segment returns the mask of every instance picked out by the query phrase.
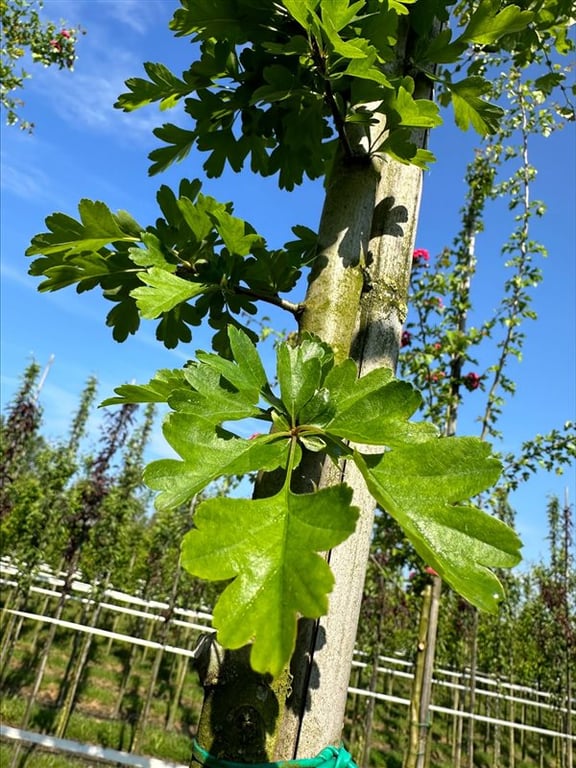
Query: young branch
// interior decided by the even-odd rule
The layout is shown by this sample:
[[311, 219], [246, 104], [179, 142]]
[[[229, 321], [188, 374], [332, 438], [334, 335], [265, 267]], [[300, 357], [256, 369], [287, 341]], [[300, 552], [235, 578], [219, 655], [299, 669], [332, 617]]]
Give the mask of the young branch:
[[234, 289], [235, 293], [274, 305], [293, 314], [296, 319], [298, 319], [304, 310], [304, 305], [301, 303], [294, 303], [284, 299], [276, 295], [265, 294], [261, 294], [250, 289], [240, 286], [235, 286]]

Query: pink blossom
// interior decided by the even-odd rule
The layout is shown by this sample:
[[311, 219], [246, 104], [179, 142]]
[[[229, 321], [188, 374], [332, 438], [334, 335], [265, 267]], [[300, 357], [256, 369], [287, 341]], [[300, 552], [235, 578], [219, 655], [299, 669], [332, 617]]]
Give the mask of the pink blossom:
[[62, 50], [61, 45], [57, 40], [51, 40], [49, 44], [50, 44], [51, 47], [58, 51], [60, 51]]
[[71, 37], [71, 33], [69, 30], [63, 29], [62, 31], [61, 29], [60, 35], [65, 38], [69, 38]]
[[441, 350], [442, 348], [442, 344], [439, 342], [435, 343], [434, 342], [433, 348], [436, 350]]
[[439, 575], [432, 567], [428, 566], [424, 569], [427, 574], [434, 576], [439, 576]]
[[428, 250], [419, 248], [413, 251], [413, 264], [424, 262], [428, 262], [430, 257]]

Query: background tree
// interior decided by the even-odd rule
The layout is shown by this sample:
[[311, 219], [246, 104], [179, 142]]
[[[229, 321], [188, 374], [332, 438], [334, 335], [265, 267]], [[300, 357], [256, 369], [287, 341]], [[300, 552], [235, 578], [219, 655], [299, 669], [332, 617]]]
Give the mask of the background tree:
[[0, 0], [1, 41], [0, 46], [0, 103], [6, 111], [6, 121], [8, 125], [20, 124], [20, 129], [32, 131], [35, 124], [20, 118], [20, 111], [25, 103], [14, 94], [23, 89], [25, 80], [30, 77], [29, 73], [19, 66], [19, 61], [28, 53], [32, 62], [41, 64], [46, 67], [54, 65], [61, 69], [73, 70], [76, 59], [76, 44], [78, 35], [85, 33], [78, 27], [69, 27], [62, 22], [58, 25], [51, 21], [42, 20], [41, 13], [43, 6], [42, 0]]

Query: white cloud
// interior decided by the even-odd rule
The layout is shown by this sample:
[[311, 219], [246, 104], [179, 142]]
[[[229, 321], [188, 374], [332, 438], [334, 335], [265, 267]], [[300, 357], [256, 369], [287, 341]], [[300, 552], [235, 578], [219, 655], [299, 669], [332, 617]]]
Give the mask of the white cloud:
[[136, 32], [140, 34], [144, 34], [158, 18], [159, 4], [153, 0], [148, 0], [144, 2], [141, 0], [121, 0], [121, 2], [114, 0], [108, 4], [108, 11], [112, 17], [129, 27]]
[[1, 159], [1, 168], [0, 179], [2, 189], [27, 200], [48, 200], [52, 197], [50, 191], [53, 184], [47, 174], [37, 167], [23, 166], [17, 162], [13, 162], [7, 161], [3, 152]]
[[51, 19], [64, 18], [67, 23], [81, 26], [91, 31], [99, 19], [108, 22], [111, 18], [141, 35], [150, 30], [160, 17], [164, 18], [166, 14], [166, 0], [52, 0], [44, 4], [46, 15], [50, 15]]
[[121, 71], [113, 66], [103, 66], [97, 71], [86, 73], [76, 72], [66, 86], [58, 91], [58, 115], [80, 129], [85, 128], [100, 133], [113, 134], [116, 139], [123, 143], [130, 144], [137, 140], [145, 140], [149, 142], [152, 129], [158, 125], [158, 118], [154, 108], [134, 113], [124, 113], [113, 106], [119, 94], [126, 90], [124, 82], [128, 75], [123, 66]]
[[[79, 130], [88, 130], [101, 134], [113, 135], [114, 139], [128, 145], [138, 141], [150, 143], [151, 130], [163, 122], [156, 104], [127, 114], [113, 107], [119, 95], [127, 91], [125, 80], [135, 76], [145, 76], [141, 63], [148, 57], [149, 44], [143, 34], [151, 35], [155, 25], [167, 25], [168, 20], [165, 5], [154, 0], [115, 0], [111, 3], [106, 0], [91, 0], [91, 4], [77, 3], [75, 17], [71, 15], [76, 6], [65, 3], [61, 6], [72, 23], [79, 23], [88, 32], [79, 39], [77, 46], [78, 60], [72, 73], [51, 68], [35, 73], [28, 88], [50, 105], [50, 109]], [[130, 31], [135, 31], [139, 36], [135, 40]], [[131, 29], [121, 29], [119, 23]]]

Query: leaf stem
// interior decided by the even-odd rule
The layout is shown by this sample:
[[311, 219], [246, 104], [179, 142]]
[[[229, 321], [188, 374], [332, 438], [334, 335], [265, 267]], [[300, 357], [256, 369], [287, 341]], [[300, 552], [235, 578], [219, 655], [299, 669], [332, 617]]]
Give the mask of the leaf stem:
[[233, 289], [235, 293], [253, 298], [274, 305], [291, 313], [297, 318], [301, 315], [304, 310], [304, 304], [300, 303], [294, 303], [284, 299], [276, 295], [266, 294], [262, 294], [242, 286], [234, 286]]
[[354, 160], [354, 154], [347, 135], [345, 127], [345, 122], [334, 97], [329, 77], [327, 76], [324, 58], [318, 44], [318, 42], [312, 35], [311, 44], [313, 55], [313, 59], [317, 67], [324, 82], [324, 91], [325, 99], [333, 118], [336, 130], [345, 154], [348, 160]]

